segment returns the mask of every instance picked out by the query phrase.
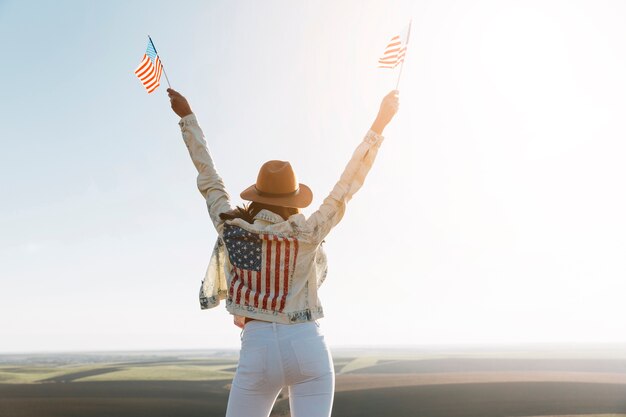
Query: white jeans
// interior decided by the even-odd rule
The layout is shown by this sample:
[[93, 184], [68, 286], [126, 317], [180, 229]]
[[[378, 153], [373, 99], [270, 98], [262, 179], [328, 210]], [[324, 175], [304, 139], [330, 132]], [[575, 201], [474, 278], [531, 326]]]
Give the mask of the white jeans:
[[226, 414], [226, 417], [268, 417], [279, 393], [284, 386], [288, 386], [291, 417], [330, 417], [335, 387], [335, 375], [332, 357], [320, 329], [320, 324], [316, 321], [293, 324], [281, 324], [255, 320], [247, 323], [242, 331], [239, 363], [231, 387]]

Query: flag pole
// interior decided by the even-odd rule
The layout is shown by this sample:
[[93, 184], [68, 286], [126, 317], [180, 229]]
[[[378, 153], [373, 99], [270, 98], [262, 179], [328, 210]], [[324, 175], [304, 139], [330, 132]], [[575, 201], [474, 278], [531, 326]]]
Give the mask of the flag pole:
[[[161, 60], [161, 64], [163, 68], [163, 73], [165, 76], [169, 88], [171, 88], [171, 84], [170, 83], [167, 75]], [[154, 44], [149, 34], [148, 36], [149, 40], [157, 55], [158, 55], [158, 53]]]
[[404, 62], [406, 59], [406, 54], [408, 50], [407, 45], [408, 47], [410, 34], [411, 28], [412, 20], [411, 18], [407, 32], [407, 38], [405, 46], [405, 56], [403, 60], [402, 61], [396, 85], [395, 90], [398, 90], [399, 83], [403, 68]]

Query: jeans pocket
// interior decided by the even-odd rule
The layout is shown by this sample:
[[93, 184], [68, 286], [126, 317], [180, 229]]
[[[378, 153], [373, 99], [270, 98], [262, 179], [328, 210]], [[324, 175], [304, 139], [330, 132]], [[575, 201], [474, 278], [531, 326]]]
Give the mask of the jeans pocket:
[[267, 362], [267, 345], [254, 345], [250, 346], [242, 345], [238, 364], [232, 384], [244, 389], [253, 390], [260, 388], [266, 382], [267, 378], [266, 368]]
[[325, 375], [333, 371], [333, 364], [330, 352], [325, 342], [324, 335], [318, 335], [306, 337], [301, 339], [295, 339], [290, 341], [299, 366], [300, 374], [307, 376], [320, 376]]

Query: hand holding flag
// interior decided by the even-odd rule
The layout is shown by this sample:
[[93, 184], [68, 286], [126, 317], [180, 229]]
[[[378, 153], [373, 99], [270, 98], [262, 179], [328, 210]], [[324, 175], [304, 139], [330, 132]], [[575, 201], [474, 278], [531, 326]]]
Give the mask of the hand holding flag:
[[174, 89], [168, 88], [167, 90], [170, 100], [172, 109], [178, 116], [182, 118], [192, 113], [192, 111], [188, 102], [187, 99]]
[[371, 130], [379, 134], [382, 134], [382, 132], [389, 122], [390, 122], [397, 112], [399, 107], [399, 96], [398, 98], [399, 90], [392, 90], [382, 100], [378, 114], [373, 124], [372, 125]]

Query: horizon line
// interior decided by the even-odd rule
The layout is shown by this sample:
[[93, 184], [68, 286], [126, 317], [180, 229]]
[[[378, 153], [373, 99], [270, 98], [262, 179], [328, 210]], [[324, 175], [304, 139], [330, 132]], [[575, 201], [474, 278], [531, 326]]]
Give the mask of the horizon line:
[[[571, 350], [598, 348], [626, 349], [626, 342], [498, 342], [496, 343], [433, 344], [374, 345], [369, 344], [351, 345], [329, 345], [330, 350], [433, 350], [492, 349], [497, 348], [501, 349], [526, 348], [555, 348]], [[0, 356], [17, 355], [51, 355], [74, 354], [111, 354], [168, 353], [237, 351], [241, 347], [198, 347], [196, 348], [118, 348], [96, 350], [90, 349], [39, 350], [17, 351], [0, 351]]]

